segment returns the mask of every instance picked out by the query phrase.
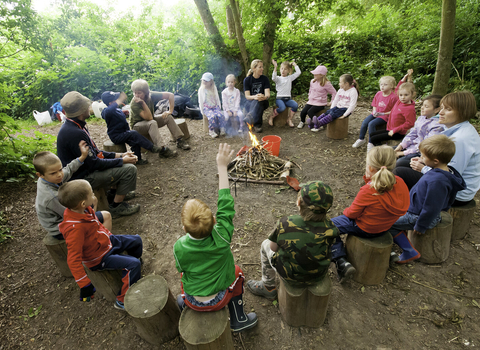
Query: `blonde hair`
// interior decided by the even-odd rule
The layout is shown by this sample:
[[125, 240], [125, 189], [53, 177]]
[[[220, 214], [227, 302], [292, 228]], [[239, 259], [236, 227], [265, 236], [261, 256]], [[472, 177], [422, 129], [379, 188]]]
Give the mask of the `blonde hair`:
[[414, 99], [416, 96], [416, 91], [415, 86], [413, 83], [409, 82], [404, 82], [406, 83], [401, 84], [398, 90], [398, 94], [400, 91], [401, 90], [405, 90], [409, 91], [412, 95], [412, 99]]
[[306, 221], [315, 221], [320, 222], [324, 220], [325, 220], [326, 215], [326, 211], [325, 213], [315, 213], [310, 209], [308, 207], [305, 203], [299, 191], [298, 194], [297, 198], [299, 201], [299, 208], [300, 214], [303, 220]]
[[211, 210], [206, 203], [198, 199], [189, 199], [184, 205], [181, 212], [181, 220], [186, 232], [190, 234], [193, 237], [198, 239], [206, 237], [210, 235], [213, 229], [214, 223], [214, 218]]
[[35, 155], [32, 162], [36, 171], [42, 175], [44, 175], [46, 171], [47, 167], [54, 165], [61, 161], [56, 155], [51, 152], [47, 151], [42, 151], [44, 152], [40, 152]]
[[373, 148], [368, 152], [366, 161], [367, 165], [376, 170], [376, 173], [371, 177], [370, 186], [376, 190], [380, 194], [390, 191], [396, 183], [395, 175], [392, 172], [396, 163], [396, 159], [395, 152], [392, 147], [384, 145]]
[[132, 92], [139, 91], [145, 92], [144, 93], [146, 98], [148, 98], [150, 93], [149, 86], [148, 82], [142, 79], [138, 79], [134, 81], [133, 81], [131, 85], [131, 88]]
[[440, 163], [444, 164], [448, 164], [451, 160], [455, 154], [456, 149], [455, 144], [452, 139], [442, 134], [437, 134], [426, 139], [422, 141], [419, 145], [419, 149], [421, 153], [422, 153], [431, 160], [437, 159]]
[[236, 79], [235, 75], [234, 74], [230, 74], [226, 76], [225, 80], [225, 84], [226, 84], [228, 79], [231, 78], [233, 78], [235, 84], [237, 80]]
[[394, 77], [392, 76], [382, 76], [379, 81], [380, 84], [383, 80], [386, 83], [390, 84], [392, 87], [392, 89], [395, 88], [396, 84], [396, 81]]
[[251, 70], [250, 68], [247, 74], [247, 77], [253, 74], [253, 71], [256, 67], [257, 69], [258, 64], [261, 63], [263, 64], [263, 61], [259, 59], [254, 59], [251, 63]]
[[319, 83], [322, 87], [325, 86], [326, 83], [329, 82], [329, 81], [326, 75], [325, 75], [320, 74], [320, 77], [321, 75]]
[[281, 66], [283, 66], [287, 68], [289, 72], [289, 74], [291, 74], [293, 70], [293, 64], [288, 61], [285, 61], [281, 63]]
[[469, 91], [457, 91], [459, 92], [450, 93], [443, 97], [440, 103], [447, 107], [451, 108], [456, 114], [458, 116], [459, 122], [467, 121], [475, 117], [477, 111], [477, 107], [475, 98], [473, 94]]
[[69, 209], [73, 209], [77, 208], [82, 201], [87, 199], [89, 195], [91, 190], [91, 186], [89, 182], [82, 179], [73, 180], [64, 184], [59, 188], [58, 193], [58, 199], [61, 204]]

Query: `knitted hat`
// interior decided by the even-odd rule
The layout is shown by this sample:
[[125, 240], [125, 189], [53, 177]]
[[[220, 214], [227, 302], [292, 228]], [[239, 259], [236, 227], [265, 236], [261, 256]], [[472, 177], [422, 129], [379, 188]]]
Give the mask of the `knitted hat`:
[[327, 68], [325, 66], [321, 65], [320, 65], [315, 68], [316, 69], [310, 72], [315, 75], [316, 74], [326, 75], [327, 73]]
[[310, 181], [305, 184], [300, 190], [300, 194], [304, 202], [309, 209], [318, 214], [327, 212], [330, 208], [332, 204], [333, 200], [333, 193], [330, 187], [321, 181]]
[[103, 102], [106, 106], [109, 106], [110, 103], [118, 99], [120, 95], [120, 92], [105, 91], [101, 96], [101, 98]]
[[77, 117], [81, 115], [91, 107], [92, 101], [78, 92], [76, 91], [71, 91], [66, 94], [61, 100], [60, 102], [65, 112], [67, 118], [72, 118]]

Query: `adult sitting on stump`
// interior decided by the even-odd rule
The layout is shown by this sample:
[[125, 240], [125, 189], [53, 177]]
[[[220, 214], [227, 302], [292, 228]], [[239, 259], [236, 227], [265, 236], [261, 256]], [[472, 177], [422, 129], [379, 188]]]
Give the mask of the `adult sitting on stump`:
[[126, 195], [136, 189], [137, 170], [134, 165], [137, 159], [132, 152], [118, 153], [108, 152], [99, 150], [90, 135], [85, 122], [89, 118], [92, 101], [78, 92], [74, 91], [68, 93], [62, 98], [61, 103], [66, 113], [67, 120], [62, 126], [57, 137], [57, 154], [64, 166], [82, 155], [78, 146], [83, 139], [90, 149], [87, 157], [80, 168], [73, 174], [71, 179], [84, 179], [88, 181], [94, 190], [116, 186], [115, 197], [108, 208], [113, 217], [131, 215], [139, 211], [140, 207], [138, 204], [130, 205], [124, 201]]
[[244, 90], [247, 101], [245, 107], [247, 114], [244, 120], [249, 124], [253, 124], [255, 133], [260, 133], [264, 130], [262, 129], [263, 121], [263, 113], [269, 106], [268, 100], [270, 97], [270, 83], [267, 77], [263, 73], [263, 61], [256, 59], [251, 62], [251, 68], [248, 73], [246, 78], [244, 80]]
[[[169, 158], [174, 157], [178, 154], [164, 145], [163, 146], [158, 128], [160, 128], [166, 125], [176, 142], [178, 148], [189, 151], [190, 147], [183, 139], [184, 135], [176, 123], [172, 115], [174, 108], [174, 94], [167, 92], [158, 92], [154, 91], [150, 92], [148, 83], [142, 79], [137, 79], [132, 83], [131, 88], [134, 94], [130, 104], [131, 109], [130, 118], [130, 124], [132, 129], [137, 131], [143, 135], [149, 135], [152, 140], [153, 144], [161, 149], [159, 153], [159, 157]], [[169, 99], [169, 110], [159, 115], [154, 114], [155, 107], [158, 102], [164, 99]]]

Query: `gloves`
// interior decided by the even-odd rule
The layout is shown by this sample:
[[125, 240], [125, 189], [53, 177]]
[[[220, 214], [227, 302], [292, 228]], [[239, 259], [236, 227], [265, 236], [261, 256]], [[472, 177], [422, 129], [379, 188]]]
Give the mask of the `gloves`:
[[91, 284], [91, 283], [86, 286], [80, 289], [80, 301], [88, 302], [92, 299], [94, 298], [94, 294], [96, 291], [95, 287]]

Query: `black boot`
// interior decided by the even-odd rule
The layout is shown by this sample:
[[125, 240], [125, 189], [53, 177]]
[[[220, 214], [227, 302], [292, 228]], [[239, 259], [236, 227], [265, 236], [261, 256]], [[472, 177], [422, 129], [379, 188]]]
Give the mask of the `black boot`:
[[257, 323], [257, 315], [254, 313], [245, 314], [244, 310], [243, 299], [243, 295], [238, 295], [240, 296], [233, 297], [228, 304], [229, 311], [230, 315], [230, 320], [231, 330], [235, 332], [239, 332], [248, 329], [253, 328]]
[[179, 307], [181, 312], [183, 311], [183, 310], [186, 306], [185, 302], [184, 301], [184, 300], [180, 294], [177, 297], [177, 303]]
[[356, 270], [344, 257], [337, 259], [335, 262], [337, 268], [337, 272], [339, 281], [339, 283], [343, 283], [346, 280], [350, 278], [355, 274]]

